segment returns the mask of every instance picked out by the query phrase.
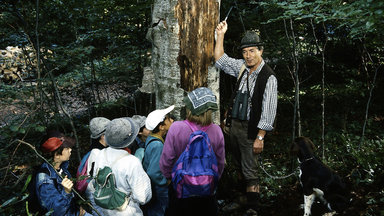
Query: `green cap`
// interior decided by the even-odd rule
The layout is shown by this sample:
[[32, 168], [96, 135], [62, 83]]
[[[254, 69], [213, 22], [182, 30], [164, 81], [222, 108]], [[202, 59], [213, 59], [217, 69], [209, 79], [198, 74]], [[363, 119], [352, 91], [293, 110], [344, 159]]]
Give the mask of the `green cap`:
[[263, 44], [260, 39], [259, 35], [255, 32], [253, 31], [247, 31], [243, 37], [241, 41], [241, 45], [240, 48], [242, 49], [247, 47], [262, 46]]

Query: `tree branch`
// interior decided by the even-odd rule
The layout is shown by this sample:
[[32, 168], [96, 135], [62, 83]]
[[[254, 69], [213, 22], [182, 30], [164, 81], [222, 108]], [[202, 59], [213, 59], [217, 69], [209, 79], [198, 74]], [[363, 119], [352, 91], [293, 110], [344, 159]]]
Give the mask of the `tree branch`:
[[[53, 168], [53, 169], [60, 178], [63, 179], [63, 177], [59, 174], [51, 163], [39, 153], [33, 145], [29, 143], [22, 140], [17, 139], [16, 141], [20, 143], [24, 144], [31, 148], [39, 158], [40, 158], [45, 162], [51, 167]], [[89, 206], [100, 216], [102, 215], [93, 207], [91, 203], [87, 202], [73, 187], [72, 190], [83, 202], [84, 202]]]

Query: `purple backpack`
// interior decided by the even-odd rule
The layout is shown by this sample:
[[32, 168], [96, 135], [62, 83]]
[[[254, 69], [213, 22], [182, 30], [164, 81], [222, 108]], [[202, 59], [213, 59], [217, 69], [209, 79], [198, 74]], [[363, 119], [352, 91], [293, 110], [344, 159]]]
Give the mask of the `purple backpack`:
[[175, 189], [177, 198], [185, 198], [197, 196], [210, 196], [214, 194], [216, 190], [219, 178], [217, 160], [214, 152], [210, 143], [210, 139], [205, 131], [210, 127], [210, 125], [199, 130], [192, 124], [188, 120], [183, 121], [191, 128], [192, 132], [189, 139], [189, 142], [184, 151], [175, 164], [172, 170], [172, 180], [173, 188]]
[[90, 176], [87, 175], [87, 171], [88, 159], [90, 155], [91, 151], [89, 151], [82, 159], [80, 163], [76, 173], [76, 177], [77, 181], [76, 180], [75, 188], [78, 192], [83, 193], [87, 189], [88, 183], [89, 183], [91, 179]]

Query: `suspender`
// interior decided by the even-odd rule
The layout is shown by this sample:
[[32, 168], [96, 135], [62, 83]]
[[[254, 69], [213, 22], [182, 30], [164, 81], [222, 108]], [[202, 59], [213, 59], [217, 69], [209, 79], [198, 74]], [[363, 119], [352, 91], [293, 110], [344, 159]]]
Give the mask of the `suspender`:
[[243, 64], [242, 65], [239, 72], [237, 79], [238, 80], [241, 78], [246, 68], [246, 66], [247, 65]]
[[227, 127], [231, 127], [232, 116], [232, 112], [234, 101], [236, 97], [237, 92], [240, 85], [241, 79], [244, 74], [246, 67], [245, 63], [244, 65], [243, 63], [242, 65], [239, 72], [237, 79], [236, 86], [235, 84], [235, 89], [232, 94], [231, 96], [230, 103], [231, 103], [230, 106], [227, 111], [227, 114], [225, 122], [225, 126]]

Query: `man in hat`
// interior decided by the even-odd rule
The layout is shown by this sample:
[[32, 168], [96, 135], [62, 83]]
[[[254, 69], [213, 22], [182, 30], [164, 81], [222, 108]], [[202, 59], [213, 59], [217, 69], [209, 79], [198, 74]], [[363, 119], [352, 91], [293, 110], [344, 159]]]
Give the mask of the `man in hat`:
[[262, 57], [263, 47], [260, 39], [257, 33], [252, 31], [247, 31], [241, 41], [241, 48], [243, 59], [235, 59], [228, 56], [224, 51], [224, 36], [228, 27], [226, 21], [221, 21], [216, 28], [217, 38], [214, 52], [215, 66], [228, 74], [238, 78], [232, 100], [232, 109], [230, 109], [227, 117], [232, 118], [227, 123], [231, 124], [230, 135], [231, 144], [240, 152], [234, 154], [241, 163], [242, 172], [245, 178], [247, 184], [246, 191], [249, 208], [254, 210], [258, 208], [258, 202], [260, 189], [257, 178], [257, 161], [258, 155], [263, 151], [264, 143], [264, 138], [267, 132], [273, 130], [273, 123], [276, 115], [277, 101], [277, 80], [273, 71], [265, 62]]
[[71, 175], [68, 170], [69, 160], [73, 146], [75, 142], [72, 138], [63, 136], [61, 133], [57, 133], [59, 137], [51, 137], [48, 139], [41, 145], [41, 149], [44, 155], [48, 160], [52, 160], [52, 165], [45, 162], [39, 168], [40, 172], [36, 176], [36, 186], [35, 190], [40, 205], [46, 212], [53, 210], [52, 215], [61, 215], [59, 216], [68, 215], [74, 216], [81, 215], [90, 215], [76, 205], [72, 189], [74, 185], [71, 180]]
[[[88, 160], [88, 165], [94, 164], [94, 170], [93, 177], [95, 177], [98, 170], [103, 168], [106, 166], [110, 167], [115, 177], [115, 184], [118, 189], [128, 195], [130, 199], [128, 205], [123, 209], [107, 209], [97, 206], [97, 210], [104, 215], [127, 215], [138, 216], [143, 215], [143, 213], [139, 206], [147, 203], [151, 198], [152, 195], [150, 179], [143, 169], [141, 162], [134, 156], [129, 153], [128, 147], [135, 139], [139, 131], [139, 127], [130, 117], [113, 119], [107, 126], [105, 132], [105, 140], [108, 146], [107, 148], [103, 149], [97, 154], [91, 153]], [[95, 205], [93, 197], [93, 193], [95, 192], [94, 183], [95, 179], [92, 179], [88, 185], [86, 194], [91, 203]], [[89, 166], [87, 170], [92, 170]]]

